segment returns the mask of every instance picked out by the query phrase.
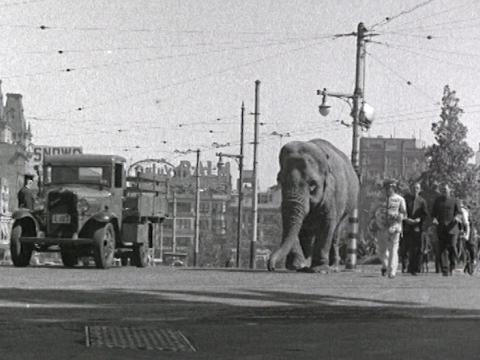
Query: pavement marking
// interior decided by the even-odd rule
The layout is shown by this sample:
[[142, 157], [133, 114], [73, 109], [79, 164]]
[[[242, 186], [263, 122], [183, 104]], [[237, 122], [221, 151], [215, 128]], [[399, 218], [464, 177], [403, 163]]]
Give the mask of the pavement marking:
[[143, 350], [153, 350], [177, 352], [196, 352], [196, 349], [186, 336], [179, 330], [153, 328], [143, 327], [130, 327], [108, 326], [85, 326], [85, 345], [88, 347], [100, 347]]

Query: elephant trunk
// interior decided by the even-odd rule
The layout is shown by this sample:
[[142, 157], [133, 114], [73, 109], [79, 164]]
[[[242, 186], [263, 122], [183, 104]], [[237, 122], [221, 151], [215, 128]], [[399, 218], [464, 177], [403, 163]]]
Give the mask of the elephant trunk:
[[307, 210], [307, 202], [304, 194], [297, 194], [293, 195], [289, 194], [282, 200], [282, 222], [283, 226], [282, 243], [279, 249], [276, 250], [270, 257], [268, 266], [269, 270], [274, 270], [276, 262], [286, 257], [294, 245], [298, 238]]

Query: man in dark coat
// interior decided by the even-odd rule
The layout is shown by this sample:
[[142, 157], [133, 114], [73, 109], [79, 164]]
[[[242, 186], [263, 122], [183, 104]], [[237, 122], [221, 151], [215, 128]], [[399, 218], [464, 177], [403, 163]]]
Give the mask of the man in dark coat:
[[437, 230], [439, 245], [439, 250], [441, 257], [442, 274], [445, 276], [452, 275], [452, 272], [456, 265], [457, 253], [457, 243], [460, 230], [459, 225], [462, 215], [459, 204], [456, 198], [451, 194], [451, 190], [448, 184], [443, 184], [440, 188], [441, 194], [434, 202], [432, 213], [433, 221], [437, 226]]
[[405, 197], [407, 214], [407, 218], [404, 220], [403, 235], [406, 244], [408, 256], [408, 272], [413, 275], [417, 275], [421, 271], [422, 253], [421, 249], [422, 245], [422, 234], [424, 221], [428, 215], [428, 208], [426, 200], [420, 195], [421, 189], [421, 183], [416, 183], [412, 185], [413, 193], [406, 194]]
[[18, 207], [21, 208], [26, 208], [32, 210], [34, 209], [34, 195], [32, 189], [34, 179], [33, 175], [28, 174], [24, 176], [24, 185], [22, 188], [18, 193]]

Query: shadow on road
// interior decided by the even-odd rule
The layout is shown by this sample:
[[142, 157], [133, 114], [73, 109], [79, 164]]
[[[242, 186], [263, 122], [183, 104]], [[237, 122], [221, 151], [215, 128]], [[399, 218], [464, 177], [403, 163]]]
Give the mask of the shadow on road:
[[333, 320], [337, 321], [357, 319], [362, 320], [428, 318], [480, 318], [480, 310], [466, 310], [426, 306], [416, 302], [402, 301], [393, 301], [352, 296], [341, 296], [310, 294], [299, 294], [295, 292], [238, 289], [230, 292], [144, 289], [140, 290], [112, 289], [99, 290], [55, 289], [32, 289], [2, 288], [0, 292], [0, 317], [6, 321], [13, 319], [28, 321], [73, 321], [84, 320], [98, 322], [107, 321], [172, 321], [193, 323], [198, 322], [247, 321], [255, 320], [272, 321], [298, 318], [304, 321]]

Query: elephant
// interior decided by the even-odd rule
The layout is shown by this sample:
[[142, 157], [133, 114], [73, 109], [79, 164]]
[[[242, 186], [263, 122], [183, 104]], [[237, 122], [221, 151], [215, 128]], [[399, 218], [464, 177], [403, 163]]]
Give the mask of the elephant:
[[315, 139], [308, 141], [292, 141], [283, 146], [279, 154], [280, 169], [277, 179], [281, 187], [282, 197], [281, 207], [283, 232], [281, 246], [271, 254], [268, 263], [268, 270], [273, 272], [278, 261], [286, 258], [286, 269], [293, 270], [320, 273], [329, 273], [331, 264], [338, 269], [340, 258], [338, 248], [338, 236], [340, 231], [348, 222], [348, 217], [353, 215], [353, 210], [357, 208], [359, 188], [359, 179], [350, 161], [346, 155], [326, 140], [320, 139]]

